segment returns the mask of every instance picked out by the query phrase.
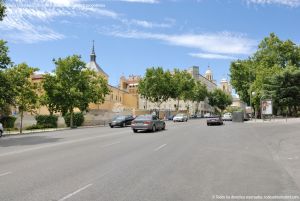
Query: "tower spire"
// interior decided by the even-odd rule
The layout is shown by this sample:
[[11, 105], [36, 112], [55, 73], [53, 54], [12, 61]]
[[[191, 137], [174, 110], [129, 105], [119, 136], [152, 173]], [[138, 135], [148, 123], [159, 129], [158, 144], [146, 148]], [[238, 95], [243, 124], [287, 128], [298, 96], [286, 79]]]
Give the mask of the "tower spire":
[[95, 62], [96, 62], [96, 57], [94, 45], [94, 40], [92, 41], [93, 43], [92, 48], [92, 52], [90, 56], [91, 63], [92, 61]]

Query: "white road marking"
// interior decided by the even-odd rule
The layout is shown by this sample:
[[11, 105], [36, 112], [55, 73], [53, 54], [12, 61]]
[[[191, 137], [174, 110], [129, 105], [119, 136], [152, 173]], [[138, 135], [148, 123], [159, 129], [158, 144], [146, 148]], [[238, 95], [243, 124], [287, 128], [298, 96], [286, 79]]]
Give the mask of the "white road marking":
[[8, 175], [13, 173], [11, 172], [6, 172], [4, 173], [0, 173], [0, 177], [3, 176]]
[[168, 144], [164, 144], [160, 146], [153, 150], [156, 151], [157, 151], [161, 149], [167, 145]]
[[113, 133], [115, 134], [109, 134], [97, 136], [89, 137], [81, 139], [72, 140], [63, 142], [59, 142], [54, 144], [49, 144], [37, 147], [30, 148], [21, 150], [14, 151], [1, 154], [0, 153], [0, 157], [7, 156], [11, 155], [18, 154], [30, 151], [40, 150], [41, 149], [55, 147], [61, 145], [71, 144], [79, 142], [91, 140], [91, 139], [102, 138], [114, 136], [121, 135], [126, 132], [122, 131], [124, 132]]
[[59, 201], [63, 201], [69, 198], [82, 191], [88, 188], [94, 184], [89, 184], [77, 190], [72, 193], [71, 193], [64, 197], [58, 200]]
[[120, 142], [117, 142], [113, 143], [102, 146], [102, 148], [108, 147], [114, 145], [122, 143]]

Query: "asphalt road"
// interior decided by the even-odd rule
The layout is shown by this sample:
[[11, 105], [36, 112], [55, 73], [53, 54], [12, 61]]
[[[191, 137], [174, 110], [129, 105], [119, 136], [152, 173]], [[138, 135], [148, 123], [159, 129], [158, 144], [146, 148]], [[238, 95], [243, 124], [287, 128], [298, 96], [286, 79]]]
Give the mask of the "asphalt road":
[[207, 127], [203, 120], [192, 120], [185, 123], [178, 123], [168, 122], [167, 130], [154, 133], [143, 133], [133, 134], [130, 128], [110, 128], [106, 127], [78, 129], [22, 136], [11, 136], [0, 139], [0, 201], [95, 201], [192, 201], [221, 200], [263, 200], [300, 200], [300, 124], [280, 124], [276, 123], [244, 124], [227, 122], [224, 126]]

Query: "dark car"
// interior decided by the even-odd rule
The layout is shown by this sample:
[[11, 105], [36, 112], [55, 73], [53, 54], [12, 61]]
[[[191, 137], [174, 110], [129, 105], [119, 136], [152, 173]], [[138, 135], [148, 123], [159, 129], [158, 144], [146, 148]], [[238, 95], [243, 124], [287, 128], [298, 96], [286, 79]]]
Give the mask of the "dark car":
[[215, 118], [211, 118], [207, 119], [207, 126], [216, 125], [223, 125], [223, 121], [221, 117], [213, 117]]
[[134, 133], [135, 133], [139, 130], [150, 131], [154, 132], [158, 130], [164, 130], [166, 126], [165, 122], [161, 120], [155, 115], [141, 115], [137, 117], [136, 117], [134, 121], [133, 120], [131, 126]]
[[131, 124], [134, 119], [134, 117], [130, 115], [121, 115], [123, 116], [118, 116], [114, 117], [110, 123], [109, 124], [110, 127], [112, 128], [116, 126], [121, 127], [126, 127], [127, 125], [131, 125]]
[[169, 115], [167, 118], [167, 119], [172, 121], [175, 115]]

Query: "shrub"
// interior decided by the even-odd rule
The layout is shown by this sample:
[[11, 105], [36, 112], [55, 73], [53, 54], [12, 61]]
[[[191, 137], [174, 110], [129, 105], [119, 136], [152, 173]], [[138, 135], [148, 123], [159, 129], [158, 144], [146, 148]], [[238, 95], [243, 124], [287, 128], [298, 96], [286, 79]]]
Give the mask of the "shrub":
[[5, 116], [7, 117], [2, 117], [0, 121], [3, 125], [4, 128], [14, 128], [14, 124], [17, 118], [13, 116]]
[[37, 126], [39, 126], [43, 128], [57, 128], [57, 123], [58, 117], [54, 115], [37, 115], [35, 118], [37, 122]]
[[[82, 125], [84, 121], [84, 117], [83, 113], [79, 112], [80, 113], [74, 113], [73, 116], [73, 126], [77, 127]], [[70, 127], [70, 113], [67, 113], [64, 117], [65, 122], [68, 127]]]
[[31, 130], [38, 129], [42, 129], [46, 128], [42, 125], [35, 124], [27, 127], [26, 126], [26, 130]]

